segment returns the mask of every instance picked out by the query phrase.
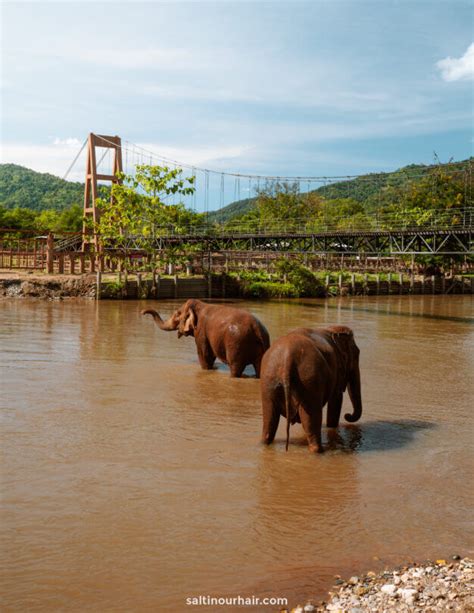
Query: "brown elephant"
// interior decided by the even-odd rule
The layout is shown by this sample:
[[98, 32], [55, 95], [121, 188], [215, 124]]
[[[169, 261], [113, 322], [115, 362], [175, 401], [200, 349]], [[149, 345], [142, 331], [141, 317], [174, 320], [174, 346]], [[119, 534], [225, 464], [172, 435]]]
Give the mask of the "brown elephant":
[[287, 416], [287, 432], [286, 449], [288, 450], [290, 424], [298, 422], [302, 424], [308, 441], [310, 451], [322, 452], [321, 434], [322, 412], [324, 405], [328, 404], [327, 419], [327, 427], [338, 427], [344, 392], [348, 388], [354, 412], [350, 414], [345, 414], [345, 419], [350, 422], [355, 422], [361, 417], [362, 409], [359, 362], [359, 349], [354, 340], [353, 332], [348, 326], [332, 325], [321, 329], [299, 328], [278, 339], [264, 355], [261, 372], [261, 391], [263, 418], [262, 442], [269, 444], [273, 442], [278, 426], [280, 415]]
[[270, 344], [269, 335], [263, 324], [254, 316], [245, 310], [223, 305], [213, 305], [195, 299], [191, 299], [173, 313], [167, 321], [163, 321], [158, 313], [152, 309], [142, 310], [142, 315], [148, 314], [152, 315], [156, 324], [163, 330], [169, 331], [178, 330], [178, 338], [182, 336], [194, 336], [200, 365], [204, 369], [212, 369], [216, 358], [229, 365], [231, 377], [240, 377], [248, 364], [253, 364], [257, 378], [259, 377], [262, 358]]

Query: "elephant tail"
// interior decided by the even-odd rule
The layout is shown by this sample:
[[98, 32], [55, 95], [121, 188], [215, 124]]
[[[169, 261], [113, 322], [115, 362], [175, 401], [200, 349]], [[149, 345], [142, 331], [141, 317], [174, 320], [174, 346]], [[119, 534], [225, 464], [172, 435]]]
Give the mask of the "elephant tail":
[[290, 434], [291, 418], [290, 412], [291, 406], [290, 390], [289, 385], [289, 381], [287, 377], [283, 383], [285, 404], [285, 408], [287, 421], [286, 428], [286, 451], [288, 451]]
[[260, 342], [262, 349], [262, 355], [266, 352], [270, 345], [270, 339], [269, 334], [265, 326], [257, 319], [255, 330], [256, 335]]

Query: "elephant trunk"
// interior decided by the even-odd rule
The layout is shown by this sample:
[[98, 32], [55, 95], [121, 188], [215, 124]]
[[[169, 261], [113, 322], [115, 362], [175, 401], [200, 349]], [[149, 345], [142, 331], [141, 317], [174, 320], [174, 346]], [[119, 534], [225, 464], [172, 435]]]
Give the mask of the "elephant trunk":
[[353, 408], [353, 414], [347, 413], [344, 415], [346, 421], [353, 423], [359, 420], [362, 414], [361, 386], [360, 381], [360, 372], [358, 362], [350, 374], [348, 382], [348, 388], [349, 394]]
[[171, 331], [176, 330], [176, 326], [173, 321], [173, 315], [167, 321], [163, 321], [159, 314], [156, 310], [152, 309], [148, 309], [141, 312], [142, 315], [150, 314], [153, 318], [156, 325], [161, 329], [167, 331]]

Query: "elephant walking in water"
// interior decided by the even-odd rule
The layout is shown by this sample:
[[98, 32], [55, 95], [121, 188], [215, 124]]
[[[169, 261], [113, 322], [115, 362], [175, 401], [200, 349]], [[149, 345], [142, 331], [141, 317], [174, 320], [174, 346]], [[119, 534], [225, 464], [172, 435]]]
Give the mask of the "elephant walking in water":
[[287, 418], [287, 434], [286, 449], [288, 450], [290, 424], [298, 422], [302, 424], [308, 441], [310, 452], [323, 452], [321, 438], [322, 412], [324, 405], [328, 404], [327, 419], [327, 427], [338, 427], [344, 392], [348, 388], [354, 412], [345, 415], [345, 419], [350, 422], [355, 422], [361, 417], [362, 409], [359, 362], [359, 350], [354, 340], [353, 333], [349, 327], [336, 325], [316, 329], [299, 328], [278, 339], [265, 354], [262, 362], [261, 379], [261, 392], [263, 416], [263, 443], [270, 444], [274, 439], [281, 414]]
[[173, 313], [167, 321], [163, 321], [157, 311], [150, 309], [142, 311], [142, 315], [148, 314], [152, 315], [155, 322], [162, 330], [171, 331], [178, 330], [178, 337], [193, 335], [196, 344], [199, 362], [203, 369], [212, 369], [216, 358], [229, 365], [231, 377], [241, 377], [246, 366], [250, 364], [254, 366], [257, 378], [259, 377], [262, 358], [270, 343], [269, 335], [264, 325], [254, 316], [245, 310], [223, 305], [213, 305], [194, 299], [190, 299], [181, 307]]

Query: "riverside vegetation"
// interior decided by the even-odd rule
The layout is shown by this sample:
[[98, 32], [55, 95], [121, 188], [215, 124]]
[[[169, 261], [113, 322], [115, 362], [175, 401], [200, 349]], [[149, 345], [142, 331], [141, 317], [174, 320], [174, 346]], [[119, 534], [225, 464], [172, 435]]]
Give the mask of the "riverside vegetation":
[[[459, 162], [429, 166], [413, 164], [391, 173], [370, 174], [320, 187], [307, 193], [300, 192], [298, 183], [269, 183], [256, 190], [255, 197], [232, 203], [206, 216], [187, 209], [183, 204], [173, 205], [166, 204], [166, 198], [170, 193], [185, 196], [193, 192], [192, 178], [184, 178], [180, 169], [147, 165], [137, 166], [135, 176], [123, 175], [124, 186], [115, 186], [115, 196], [124, 202], [123, 211], [136, 212], [138, 207], [146, 212], [149, 227], [172, 224], [178, 233], [192, 226], [198, 227], [206, 224], [216, 228], [256, 230], [276, 224], [289, 229], [305, 227], [309, 231], [316, 231], [329, 227], [344, 230], [355, 226], [369, 229], [375, 224], [389, 228], [397, 224], [424, 225], [441, 219], [446, 223], [458, 221], [459, 210], [472, 205], [472, 159]], [[49, 174], [40, 173], [12, 164], [1, 164], [0, 169], [0, 227], [39, 231], [80, 231], [82, 224], [83, 183], [69, 182]], [[105, 200], [110, 194], [110, 188], [101, 185], [99, 196]]]
[[[171, 227], [176, 234], [205, 228], [206, 233], [241, 230], [254, 231], [282, 228], [288, 230], [323, 231], [328, 227], [338, 230], [400, 227], [400, 225], [457, 224], [472, 202], [472, 159], [461, 162], [434, 166], [412, 165], [395, 172], [364, 176], [328, 185], [306, 193], [299, 192], [299, 184], [272, 182], [257, 190], [254, 198], [233, 203], [207, 216], [187, 208], [182, 201], [195, 192], [193, 177], [184, 177], [182, 169], [159, 166], [138, 165], [134, 175], [121, 175], [122, 182], [109, 188], [102, 186], [98, 203], [102, 213], [99, 223], [89, 229], [100, 234], [104, 248], [110, 248], [129, 264], [129, 237], [134, 236], [134, 249], [139, 248], [146, 253], [148, 270], [163, 268], [170, 264], [183, 267], [204, 248], [197, 243], [186, 244], [157, 253], [155, 247], [156, 238]], [[50, 175], [42, 174], [11, 164], [0, 165], [0, 227], [11, 229], [15, 240], [15, 230], [38, 233], [80, 231], [83, 223], [82, 183], [71, 183]], [[278, 260], [273, 272], [253, 270], [230, 274], [238, 277], [240, 292], [244, 297], [262, 298], [283, 297], [319, 297], [335, 291], [326, 282], [326, 276], [335, 274], [324, 271], [313, 272], [300, 261]], [[412, 263], [405, 262], [407, 268], [415, 262], [439, 270], [448, 264], [442, 257], [417, 256]], [[357, 275], [351, 279], [357, 283], [368, 283], [369, 275]], [[343, 283], [349, 279], [350, 273], [341, 269]], [[182, 202], [166, 204], [170, 196]], [[462, 256], [451, 256], [449, 266], [457, 259]], [[385, 281], [384, 275], [378, 275], [378, 281]]]

